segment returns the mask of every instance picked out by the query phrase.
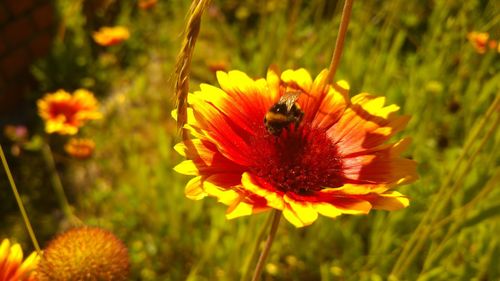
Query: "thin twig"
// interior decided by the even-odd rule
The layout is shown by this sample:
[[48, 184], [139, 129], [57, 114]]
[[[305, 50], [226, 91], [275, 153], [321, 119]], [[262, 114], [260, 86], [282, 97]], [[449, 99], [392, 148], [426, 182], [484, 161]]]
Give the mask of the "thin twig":
[[40, 256], [41, 254], [41, 250], [39, 244], [37, 240], [31, 224], [23, 203], [21, 199], [17, 188], [14, 181], [9, 167], [3, 150], [0, 144], [0, 157], [6, 173], [14, 195], [16, 200], [22, 216], [26, 227], [35, 249]]
[[333, 53], [331, 62], [330, 64], [326, 81], [333, 82], [339, 64], [343, 49], [345, 39], [349, 22], [353, 4], [353, 0], [346, 0], [343, 8], [341, 20], [335, 46]]

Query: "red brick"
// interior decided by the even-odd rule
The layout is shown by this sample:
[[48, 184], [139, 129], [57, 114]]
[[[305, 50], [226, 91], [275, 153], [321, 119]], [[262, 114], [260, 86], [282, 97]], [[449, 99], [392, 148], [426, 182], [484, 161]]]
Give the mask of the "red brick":
[[20, 48], [9, 54], [0, 61], [0, 75], [4, 76], [5, 78], [10, 79], [21, 73], [26, 70], [29, 65], [31, 61], [28, 50], [25, 48]]
[[53, 25], [54, 19], [54, 8], [52, 4], [50, 3], [46, 3], [46, 4], [37, 8], [33, 13], [33, 20], [36, 26], [37, 31], [38, 30], [42, 30], [47, 28]]
[[29, 18], [20, 18], [13, 22], [8, 24], [5, 28], [3, 32], [3, 36], [2, 41], [3, 39], [10, 48], [14, 48], [18, 46], [23, 42], [27, 40], [31, 35], [33, 28], [31, 22]]
[[6, 4], [7, 7], [13, 15], [19, 15], [27, 11], [34, 6], [34, 0], [4, 0]]
[[53, 35], [49, 32], [43, 32], [45, 33], [41, 33], [34, 38], [30, 43], [29, 47], [32, 55], [36, 58], [43, 56], [48, 53], [49, 50], [51, 46], [53, 39]]

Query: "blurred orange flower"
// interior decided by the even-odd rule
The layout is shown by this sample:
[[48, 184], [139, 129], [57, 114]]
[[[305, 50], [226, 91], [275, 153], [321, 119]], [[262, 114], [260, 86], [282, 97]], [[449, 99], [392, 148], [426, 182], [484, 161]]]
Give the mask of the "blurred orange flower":
[[95, 143], [92, 139], [80, 138], [71, 138], [64, 147], [65, 151], [71, 156], [78, 159], [86, 159], [91, 157], [94, 151], [95, 147]]
[[466, 35], [469, 41], [472, 45], [476, 51], [476, 52], [480, 54], [484, 54], [486, 52], [488, 44], [489, 36], [489, 34], [484, 32], [478, 32], [472, 31], [474, 32], [470, 32]]
[[139, 8], [145, 10], [153, 8], [157, 3], [157, 0], [139, 0], [138, 3]]
[[23, 262], [23, 254], [21, 246], [17, 243], [12, 245], [8, 239], [4, 239], [0, 245], [0, 281], [32, 281], [36, 280], [33, 271], [37, 265], [39, 260], [39, 256], [34, 252], [27, 258]]
[[111, 46], [116, 45], [126, 40], [130, 37], [130, 32], [126, 27], [118, 26], [115, 27], [101, 27], [98, 31], [93, 33], [94, 41], [98, 44], [102, 46]]
[[227, 71], [228, 67], [228, 65], [227, 61], [223, 60], [210, 60], [212, 61], [208, 61], [207, 64], [208, 67], [211, 72], [215, 73], [218, 71]]
[[392, 190], [396, 186], [409, 183], [417, 179], [416, 162], [401, 157], [401, 153], [408, 147], [410, 140], [405, 138], [394, 143], [384, 143], [405, 127], [410, 118], [396, 114], [400, 107], [393, 105], [384, 106], [385, 98], [363, 93], [349, 99], [348, 94], [349, 87], [344, 80], [331, 86], [327, 80], [327, 70], [322, 71], [314, 80], [305, 69], [283, 71], [280, 77], [277, 71], [270, 69], [266, 79], [253, 80], [241, 71], [217, 72], [220, 88], [202, 83], [201, 90], [188, 95], [188, 119], [185, 127], [194, 137], [174, 146], [176, 150], [187, 159], [174, 168], [178, 172], [195, 177], [188, 182], [185, 190], [186, 196], [191, 199], [200, 199], [210, 195], [229, 206], [225, 217], [232, 218], [272, 209], [282, 210], [284, 217], [296, 227], [306, 226], [314, 222], [319, 214], [329, 217], [336, 217], [342, 214], [366, 214], [372, 209], [396, 210], [408, 206], [409, 200], [402, 194]]
[[495, 40], [491, 39], [490, 41], [489, 39], [488, 46], [491, 49], [495, 49], [496, 51], [498, 44], [499, 43]]
[[44, 97], [37, 102], [39, 114], [45, 122], [45, 129], [47, 133], [55, 133], [72, 135], [77, 133], [79, 128], [88, 120], [100, 119], [102, 115], [98, 110], [98, 102], [92, 93], [84, 89], [78, 89], [72, 95], [63, 90], [58, 90], [57, 92], [45, 95]]

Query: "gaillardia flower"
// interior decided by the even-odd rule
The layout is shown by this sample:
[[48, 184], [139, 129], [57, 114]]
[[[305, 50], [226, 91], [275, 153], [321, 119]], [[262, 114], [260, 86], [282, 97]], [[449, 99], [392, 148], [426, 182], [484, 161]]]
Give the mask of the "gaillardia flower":
[[58, 90], [57, 92], [45, 95], [44, 97], [37, 102], [39, 114], [45, 122], [45, 129], [47, 133], [55, 133], [72, 135], [77, 133], [79, 128], [84, 125], [86, 121], [102, 118], [102, 114], [98, 110], [99, 105], [98, 102], [92, 93], [84, 89], [78, 89], [72, 95], [63, 90]]
[[72, 138], [65, 144], [64, 149], [68, 155], [81, 160], [90, 158], [92, 155], [94, 151], [95, 147], [95, 143], [92, 139], [82, 138]]
[[49, 244], [45, 250], [37, 270], [37, 277], [39, 281], [56, 281], [79, 280], [110, 280], [121, 281], [128, 280], [130, 265], [128, 251], [124, 244], [110, 232], [96, 227], [77, 227], [69, 230], [59, 235], [53, 240]]
[[126, 27], [120, 26], [114, 27], [101, 27], [98, 31], [93, 33], [93, 38], [96, 43], [102, 46], [111, 46], [116, 45], [126, 40], [130, 37], [130, 32]]
[[486, 53], [488, 45], [489, 39], [489, 34], [485, 32], [477, 32], [473, 31], [468, 33], [467, 36], [468, 39], [477, 53], [482, 54]]
[[[344, 214], [366, 214], [372, 209], [396, 210], [407, 206], [410, 202], [404, 195], [392, 190], [395, 186], [411, 182], [417, 178], [415, 161], [399, 157], [408, 145], [410, 140], [405, 139], [389, 144], [384, 143], [407, 124], [409, 117], [396, 115], [399, 107], [395, 105], [384, 106], [385, 98], [362, 93], [349, 100], [347, 83], [342, 81], [333, 85], [328, 84], [326, 70], [322, 71], [314, 81], [305, 69], [283, 71], [280, 77], [275, 70], [268, 70], [267, 79], [253, 80], [241, 71], [217, 72], [220, 88], [202, 83], [201, 90], [188, 95], [188, 117], [185, 127], [194, 137], [176, 145], [175, 150], [188, 159], [174, 168], [179, 173], [196, 176], [188, 182], [185, 192], [188, 198], [200, 199], [208, 195], [217, 197], [219, 201], [229, 206], [226, 215], [229, 219], [274, 208], [282, 211], [285, 218], [297, 227], [308, 225], [314, 222], [320, 214], [331, 218]], [[293, 110], [297, 113], [290, 117], [293, 122], [285, 122]], [[285, 98], [291, 95], [296, 97], [290, 101]]]
[[8, 239], [4, 239], [0, 245], [0, 281], [32, 281], [36, 280], [33, 272], [37, 265], [39, 259], [38, 255], [34, 252], [23, 261], [23, 254], [21, 246], [17, 243], [12, 245]]

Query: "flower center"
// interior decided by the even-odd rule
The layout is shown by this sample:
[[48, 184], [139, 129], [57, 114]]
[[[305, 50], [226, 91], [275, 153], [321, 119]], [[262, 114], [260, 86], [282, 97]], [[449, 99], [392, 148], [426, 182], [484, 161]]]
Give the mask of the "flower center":
[[78, 107], [73, 104], [69, 102], [56, 102], [51, 105], [51, 106], [49, 110], [49, 114], [53, 117], [51, 118], [56, 118], [61, 115], [65, 117], [66, 119], [66, 123], [73, 123], [77, 112], [79, 111]]
[[327, 135], [325, 131], [317, 128], [312, 128], [307, 124], [303, 124], [297, 129], [292, 126], [283, 130], [279, 136], [271, 135], [263, 128], [257, 136], [251, 143], [254, 150], [254, 164], [250, 169], [251, 172], [265, 180], [281, 192], [291, 192], [302, 195], [310, 195], [324, 188], [333, 188], [343, 185], [342, 163], [336, 147]]

